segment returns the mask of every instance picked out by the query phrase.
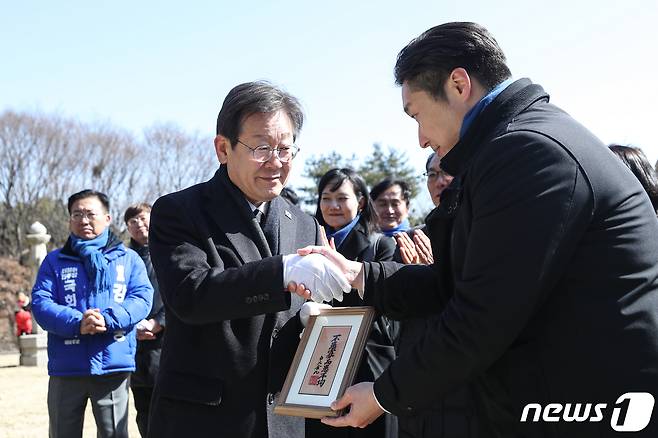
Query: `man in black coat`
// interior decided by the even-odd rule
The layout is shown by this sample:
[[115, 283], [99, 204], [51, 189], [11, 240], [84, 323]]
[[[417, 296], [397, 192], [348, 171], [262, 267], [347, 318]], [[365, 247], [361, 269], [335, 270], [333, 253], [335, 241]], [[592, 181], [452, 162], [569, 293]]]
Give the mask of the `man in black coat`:
[[135, 358], [136, 370], [130, 375], [130, 385], [133, 395], [136, 412], [136, 421], [140, 435], [145, 438], [148, 431], [149, 410], [154, 386], [158, 371], [165, 326], [165, 308], [159, 290], [156, 275], [150, 257], [148, 242], [148, 238], [150, 223], [151, 205], [144, 203], [140, 203], [129, 206], [124, 213], [124, 219], [128, 232], [131, 237], [129, 247], [139, 254], [145, 265], [148, 277], [153, 289], [153, 303], [149, 315], [136, 325], [137, 347]]
[[215, 147], [221, 166], [212, 180], [160, 198], [153, 207], [149, 240], [152, 259], [167, 310], [167, 332], [164, 341], [159, 374], [154, 393], [149, 429], [149, 437], [211, 436], [216, 437], [301, 437], [304, 433], [304, 419], [272, 415], [274, 396], [281, 388], [296, 348], [302, 328], [297, 314], [304, 300], [287, 292], [284, 285], [282, 254], [291, 254], [301, 246], [320, 243], [320, 228], [315, 220], [279, 196], [288, 176], [297, 149], [294, 142], [302, 126], [303, 116], [297, 99], [264, 81], [237, 85], [227, 96], [218, 117]]
[[352, 405], [348, 416], [322, 420], [336, 426], [367, 424], [386, 410], [400, 416], [411, 414], [469, 382], [477, 398], [478, 430], [469, 431], [473, 437], [594, 437], [617, 436], [617, 431], [635, 431], [634, 436], [658, 437], [658, 421], [652, 412], [658, 384], [658, 224], [649, 199], [634, 177], [594, 135], [549, 101], [548, 93], [525, 78], [513, 82], [502, 51], [487, 30], [474, 23], [448, 23], [428, 30], [400, 51], [395, 70], [406, 113], [417, 121], [425, 144], [442, 156], [441, 167], [456, 178], [426, 222], [434, 253], [441, 255], [434, 266], [403, 266], [385, 262], [356, 265], [322, 246], [306, 250], [324, 254], [339, 264], [353, 285], [365, 285], [366, 298], [374, 301], [380, 310], [394, 318], [439, 315], [412, 349], [399, 357], [377, 380], [352, 386], [335, 405], [336, 410]]

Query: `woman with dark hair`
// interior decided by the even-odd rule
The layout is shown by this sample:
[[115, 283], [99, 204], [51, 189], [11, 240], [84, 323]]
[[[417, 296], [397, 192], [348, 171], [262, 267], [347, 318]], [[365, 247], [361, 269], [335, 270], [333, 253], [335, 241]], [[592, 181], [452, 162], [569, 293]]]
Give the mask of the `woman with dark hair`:
[[325, 227], [328, 238], [334, 237], [334, 242], [337, 249], [350, 231], [359, 223], [367, 238], [378, 229], [376, 215], [364, 179], [353, 170], [348, 168], [339, 169], [335, 168], [330, 170], [321, 177], [318, 187], [318, 197], [315, 217], [321, 225]]
[[633, 173], [639, 181], [649, 197], [655, 211], [658, 211], [658, 177], [653, 167], [650, 163], [641, 149], [636, 147], [613, 144], [608, 146]]
[[[365, 182], [361, 176], [350, 168], [329, 170], [319, 181], [316, 218], [325, 229], [328, 239], [332, 240], [338, 252], [349, 259], [360, 261], [381, 261], [392, 260], [395, 248], [394, 240], [377, 232], [376, 215]], [[370, 381], [378, 377], [395, 357], [394, 344], [397, 337], [398, 323], [380, 315], [375, 320], [372, 332], [367, 342], [365, 354], [355, 378], [355, 382]], [[334, 428], [323, 424], [318, 420], [306, 419], [306, 437], [378, 437], [397, 437], [397, 425], [393, 416], [383, 416], [364, 429], [350, 428]], [[345, 295], [342, 302], [332, 302], [333, 306], [354, 306], [363, 305], [357, 291]]]

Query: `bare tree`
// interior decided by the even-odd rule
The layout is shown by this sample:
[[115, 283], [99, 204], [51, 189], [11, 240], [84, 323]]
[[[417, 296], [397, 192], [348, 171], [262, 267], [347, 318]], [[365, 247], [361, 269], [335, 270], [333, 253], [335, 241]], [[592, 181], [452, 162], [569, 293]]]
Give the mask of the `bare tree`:
[[25, 251], [24, 236], [30, 224], [37, 220], [45, 224], [53, 238], [52, 245], [61, 246], [68, 236], [66, 200], [72, 193], [89, 188], [106, 193], [111, 201], [111, 213], [115, 230], [123, 230], [122, 215], [128, 205], [137, 202], [153, 202], [157, 196], [209, 179], [218, 166], [212, 152], [212, 140], [203, 138], [197, 134], [188, 134], [175, 124], [157, 124], [145, 130], [143, 139], [137, 139], [132, 133], [108, 123], [81, 123], [74, 119], [54, 115], [6, 110], [0, 114], [0, 254], [18, 257]]
[[[44, 199], [58, 200], [69, 189], [72, 178], [79, 170], [75, 168], [75, 155], [77, 151], [77, 133], [79, 128], [77, 124], [61, 117], [6, 111], [0, 115], [0, 196], [2, 200], [2, 218], [0, 222], [0, 240], [3, 252], [16, 256], [24, 250], [23, 230], [35, 216], [35, 207]], [[62, 207], [56, 203], [40, 203], [49, 206], [55, 210], [43, 212], [49, 217]]]
[[169, 193], [206, 180], [211, 177], [218, 164], [212, 152], [212, 140], [203, 138], [197, 134], [188, 134], [175, 124], [170, 123], [164, 124], [160, 123], [152, 126], [144, 130], [145, 147], [148, 152], [149, 175], [151, 179], [150, 190], [153, 198]]
[[120, 230], [123, 226], [122, 215], [126, 207], [136, 199], [141, 200], [145, 198], [145, 175], [146, 171], [145, 167], [146, 157], [142, 147], [130, 133], [114, 126], [106, 123], [87, 126], [82, 136], [82, 155], [80, 159], [83, 170], [80, 189], [89, 188], [100, 191], [108, 195], [111, 201], [111, 213], [115, 227]]

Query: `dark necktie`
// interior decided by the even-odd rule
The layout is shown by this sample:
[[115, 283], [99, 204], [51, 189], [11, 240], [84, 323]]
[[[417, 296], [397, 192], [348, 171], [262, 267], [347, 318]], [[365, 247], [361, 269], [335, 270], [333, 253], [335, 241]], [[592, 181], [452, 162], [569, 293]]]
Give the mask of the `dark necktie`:
[[261, 217], [260, 226], [263, 231], [263, 233], [273, 255], [279, 254], [279, 211], [270, 203], [270, 207], [267, 211], [267, 214], [263, 217]]
[[278, 242], [279, 238], [278, 233], [278, 226], [279, 220], [277, 212], [271, 205], [266, 216], [258, 209], [254, 211], [254, 216], [260, 225], [271, 251], [272, 255], [278, 254]]
[[259, 209], [257, 209], [253, 211], [254, 217], [258, 223], [262, 226], [263, 219], [264, 215], [262, 211]]

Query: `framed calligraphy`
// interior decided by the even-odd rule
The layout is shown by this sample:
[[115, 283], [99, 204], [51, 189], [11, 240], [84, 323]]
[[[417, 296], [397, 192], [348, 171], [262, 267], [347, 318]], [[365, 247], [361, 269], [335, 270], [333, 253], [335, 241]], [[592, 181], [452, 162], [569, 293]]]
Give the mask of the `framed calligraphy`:
[[321, 309], [319, 315], [311, 316], [305, 329], [273, 413], [283, 415], [300, 416], [310, 418], [334, 417], [340, 414], [329, 407], [331, 403], [342, 396], [353, 380], [360, 362], [374, 318], [374, 309], [370, 307], [339, 307], [341, 308]]

